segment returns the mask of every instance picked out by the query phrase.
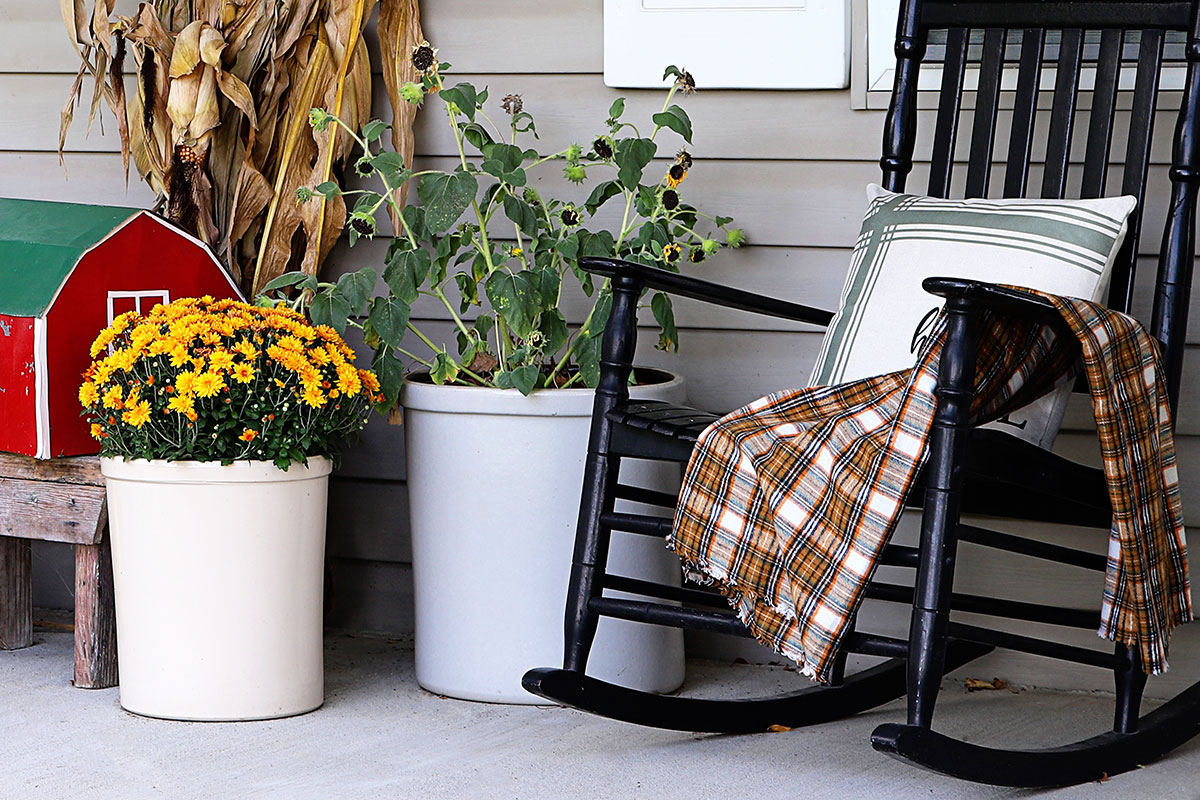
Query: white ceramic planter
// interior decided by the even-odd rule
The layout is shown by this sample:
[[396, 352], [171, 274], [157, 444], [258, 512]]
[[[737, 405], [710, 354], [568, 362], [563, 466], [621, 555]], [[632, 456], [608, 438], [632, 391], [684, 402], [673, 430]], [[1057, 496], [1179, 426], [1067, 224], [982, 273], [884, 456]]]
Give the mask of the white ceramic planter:
[[310, 457], [307, 467], [293, 464], [286, 472], [267, 462], [170, 462], [105, 458], [100, 465], [106, 478], [114, 571], [121, 705], [128, 711], [147, 716], [189, 720], [243, 720], [282, 717], [311, 711], [323, 703], [322, 599], [326, 506], [330, 460]]
[[[540, 390], [526, 398], [513, 390], [431, 385], [408, 380], [403, 387], [416, 609], [416, 675], [421, 686], [436, 693], [470, 700], [533, 704], [547, 702], [523, 690], [520, 677], [531, 667], [561, 665], [563, 656], [563, 620], [593, 398], [590, 389]], [[645, 691], [669, 692], [684, 680], [683, 631], [606, 618], [601, 620], [588, 672], [600, 678]], [[678, 560], [655, 538], [614, 534], [609, 565], [619, 574], [661, 582], [679, 582]], [[678, 489], [679, 466], [660, 462], [626, 462], [621, 480], [674, 493]], [[662, 373], [670, 381], [634, 389], [635, 397], [682, 402], [684, 381]]]

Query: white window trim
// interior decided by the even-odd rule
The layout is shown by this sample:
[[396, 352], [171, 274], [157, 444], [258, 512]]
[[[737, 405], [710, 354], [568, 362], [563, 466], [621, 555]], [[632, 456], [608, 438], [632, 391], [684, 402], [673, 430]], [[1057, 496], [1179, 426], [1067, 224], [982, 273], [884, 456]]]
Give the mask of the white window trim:
[[[143, 313], [142, 299], [147, 298], [153, 298], [155, 303], [170, 304], [170, 293], [168, 289], [157, 289], [142, 291], [108, 291], [107, 296], [107, 324], [111, 325], [115, 317], [114, 308], [114, 300], [131, 298], [135, 299], [135, 310], [139, 315]], [[146, 310], [153, 307], [152, 303]]]

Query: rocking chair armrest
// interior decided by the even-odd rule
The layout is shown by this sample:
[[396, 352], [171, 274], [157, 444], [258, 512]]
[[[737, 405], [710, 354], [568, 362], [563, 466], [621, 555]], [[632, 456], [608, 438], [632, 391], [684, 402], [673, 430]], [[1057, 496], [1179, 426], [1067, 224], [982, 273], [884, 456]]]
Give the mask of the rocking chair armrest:
[[922, 283], [923, 290], [943, 298], [962, 300], [969, 304], [1010, 315], [1034, 320], [1062, 328], [1065, 324], [1061, 316], [1053, 305], [1044, 298], [1029, 292], [981, 281], [940, 277], [928, 277]]
[[834, 316], [832, 312], [777, 299], [652, 267], [621, 260], [598, 257], [585, 257], [579, 260], [581, 268], [588, 272], [612, 278], [629, 278], [643, 287], [656, 289], [672, 294], [735, 309], [807, 323], [825, 327]]

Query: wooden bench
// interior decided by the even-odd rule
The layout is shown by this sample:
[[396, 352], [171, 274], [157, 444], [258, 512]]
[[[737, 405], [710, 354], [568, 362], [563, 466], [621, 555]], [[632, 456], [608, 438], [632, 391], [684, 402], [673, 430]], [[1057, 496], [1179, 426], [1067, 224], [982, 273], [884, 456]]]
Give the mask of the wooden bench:
[[79, 688], [106, 688], [117, 685], [118, 677], [111, 555], [107, 535], [107, 513], [104, 483], [96, 456], [42, 460], [20, 455], [0, 453], [0, 649], [17, 649], [33, 645], [32, 565], [31, 540], [62, 542], [75, 545], [74, 637], [74, 685]]

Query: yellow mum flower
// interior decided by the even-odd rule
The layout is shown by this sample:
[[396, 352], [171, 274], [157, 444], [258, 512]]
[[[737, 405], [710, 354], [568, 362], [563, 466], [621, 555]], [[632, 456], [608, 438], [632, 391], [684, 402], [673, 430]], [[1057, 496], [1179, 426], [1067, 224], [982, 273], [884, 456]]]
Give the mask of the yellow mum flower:
[[233, 348], [236, 352], [240, 354], [248, 361], [252, 361], [258, 357], [259, 352], [249, 340], [243, 340], [236, 343]]
[[200, 397], [212, 397], [225, 388], [225, 383], [223, 378], [219, 373], [211, 372], [205, 372], [197, 377], [194, 382], [194, 392]]
[[116, 333], [112, 328], [108, 328], [101, 331], [90, 347], [89, 353], [91, 358], [95, 358], [116, 338]]
[[180, 368], [190, 361], [190, 355], [185, 347], [181, 344], [178, 344], [170, 350], [170, 362], [172, 367]]
[[132, 406], [122, 414], [122, 419], [137, 428], [140, 428], [150, 417], [151, 411], [149, 402], [143, 400]]
[[359, 370], [359, 377], [361, 381], [370, 391], [374, 393], [380, 391], [380, 384], [376, 375], [371, 370]]
[[361, 390], [361, 383], [357, 371], [352, 365], [342, 363], [337, 369], [338, 381], [338, 388], [348, 395], [355, 395]]
[[232, 375], [235, 380], [243, 384], [250, 382], [254, 378], [255, 370], [250, 364], [244, 362], [235, 365], [232, 369]]
[[258, 435], [258, 431], [248, 428], [246, 428], [238, 438], [248, 443], [253, 441]]
[[188, 415], [194, 413], [194, 398], [189, 394], [187, 395], [182, 394], [172, 397], [168, 403], [168, 408], [171, 410], [181, 414]]
[[97, 423], [92, 423], [90, 426], [90, 436], [95, 439], [99, 440], [105, 437], [104, 436], [101, 425]]
[[210, 368], [215, 371], [220, 370], [226, 370], [232, 367], [233, 363], [233, 355], [225, 349], [218, 349], [211, 354], [210, 361]]
[[95, 384], [88, 380], [80, 386], [78, 398], [82, 406], [89, 407], [95, 404], [99, 397], [99, 392]]
[[304, 344], [299, 339], [292, 335], [288, 335], [278, 339], [277, 346], [280, 348], [298, 353], [304, 352]]
[[197, 373], [190, 371], [180, 373], [176, 378], [175, 388], [181, 394], [186, 395], [191, 394], [194, 390], [195, 381], [197, 377]]
[[330, 354], [325, 347], [315, 347], [309, 354], [310, 360], [319, 366], [322, 366], [329, 363], [332, 359]]
[[107, 390], [103, 397], [103, 407], [111, 409], [120, 409], [123, 405], [123, 392], [120, 386], [114, 385]]
[[305, 403], [314, 408], [320, 408], [327, 404], [327, 398], [323, 395], [318, 386], [308, 385], [300, 399]]

